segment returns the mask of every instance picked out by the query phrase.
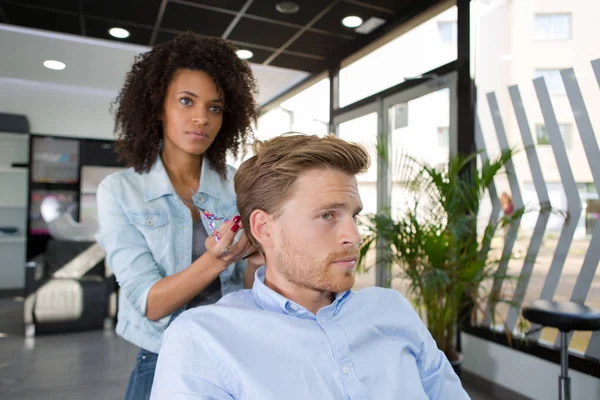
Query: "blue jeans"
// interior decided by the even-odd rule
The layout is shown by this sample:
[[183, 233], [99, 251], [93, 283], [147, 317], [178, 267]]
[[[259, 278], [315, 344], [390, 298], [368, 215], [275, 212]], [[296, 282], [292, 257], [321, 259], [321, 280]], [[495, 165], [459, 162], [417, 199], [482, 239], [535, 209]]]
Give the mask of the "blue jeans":
[[130, 379], [125, 397], [125, 400], [146, 400], [150, 399], [151, 390], [157, 362], [158, 354], [141, 349], [136, 358], [136, 364], [131, 374]]

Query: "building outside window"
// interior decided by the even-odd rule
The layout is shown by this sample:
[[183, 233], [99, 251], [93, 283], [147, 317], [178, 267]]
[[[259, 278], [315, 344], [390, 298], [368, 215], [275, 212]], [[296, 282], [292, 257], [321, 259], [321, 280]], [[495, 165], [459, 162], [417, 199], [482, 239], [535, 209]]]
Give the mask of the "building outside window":
[[[548, 135], [545, 125], [541, 124], [536, 124], [536, 131], [537, 145], [541, 146], [546, 145], [550, 145], [550, 141]], [[566, 148], [570, 150], [571, 144], [571, 124], [559, 124], [559, 129], [564, 143]]]
[[551, 14], [536, 14], [534, 20], [534, 38], [538, 40], [567, 40], [571, 39], [571, 14], [565, 13], [553, 13]]
[[536, 69], [534, 74], [534, 78], [543, 77], [546, 83], [550, 95], [565, 95], [566, 92], [562, 78], [558, 69]]

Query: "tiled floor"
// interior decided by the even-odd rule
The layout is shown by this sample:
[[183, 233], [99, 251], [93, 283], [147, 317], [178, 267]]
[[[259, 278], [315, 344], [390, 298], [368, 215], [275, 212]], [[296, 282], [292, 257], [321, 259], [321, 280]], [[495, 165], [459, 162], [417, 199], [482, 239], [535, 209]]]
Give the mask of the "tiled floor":
[[[56, 400], [77, 399], [100, 400], [123, 399], [130, 372], [137, 352], [136, 348], [110, 332], [98, 331], [79, 333], [40, 336], [33, 339], [26, 339], [22, 336], [21, 313], [20, 304], [4, 299], [0, 299], [0, 331], [8, 336], [0, 337], [0, 399], [5, 400], [28, 400], [33, 399]], [[466, 387], [473, 400], [494, 400], [495, 398]]]

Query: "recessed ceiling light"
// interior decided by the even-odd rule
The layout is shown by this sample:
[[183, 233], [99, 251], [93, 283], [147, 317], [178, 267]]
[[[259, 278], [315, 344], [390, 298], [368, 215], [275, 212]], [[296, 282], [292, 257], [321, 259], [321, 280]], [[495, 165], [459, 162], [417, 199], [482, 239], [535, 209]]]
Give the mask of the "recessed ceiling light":
[[347, 27], [351, 28], [355, 28], [361, 25], [363, 21], [361, 17], [355, 16], [347, 16], [342, 20], [342, 24]]
[[54, 70], [61, 70], [65, 69], [66, 65], [62, 62], [55, 60], [45, 60], [43, 64], [46, 68]]
[[130, 33], [126, 30], [122, 28], [114, 27], [109, 30], [109, 34], [114, 37], [116, 38], [120, 38], [121, 39], [129, 37]]
[[253, 53], [251, 51], [243, 49], [239, 49], [241, 50], [237, 50], [236, 53], [239, 58], [243, 60], [249, 59], [253, 57]]
[[275, 7], [278, 12], [285, 14], [291, 14], [295, 13], [299, 11], [299, 7], [296, 3], [289, 1], [285, 1], [277, 3]]

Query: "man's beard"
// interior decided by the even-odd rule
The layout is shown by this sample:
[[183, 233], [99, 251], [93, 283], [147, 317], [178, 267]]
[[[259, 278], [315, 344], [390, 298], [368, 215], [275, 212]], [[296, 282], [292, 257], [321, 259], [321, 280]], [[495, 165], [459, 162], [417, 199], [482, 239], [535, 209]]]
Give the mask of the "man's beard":
[[287, 235], [282, 231], [281, 248], [277, 256], [277, 267], [281, 274], [289, 281], [300, 287], [302, 287], [323, 292], [331, 292], [336, 293], [345, 291], [351, 289], [355, 280], [353, 268], [346, 271], [336, 271], [332, 264], [333, 261], [347, 258], [357, 256], [357, 252], [347, 251], [336, 252], [329, 254], [325, 260], [312, 256], [309, 249], [299, 251], [293, 247]]

